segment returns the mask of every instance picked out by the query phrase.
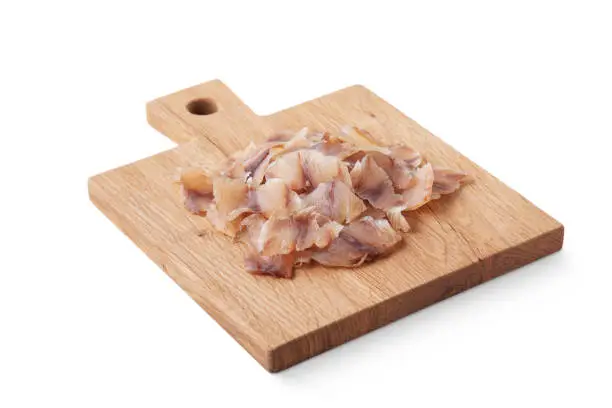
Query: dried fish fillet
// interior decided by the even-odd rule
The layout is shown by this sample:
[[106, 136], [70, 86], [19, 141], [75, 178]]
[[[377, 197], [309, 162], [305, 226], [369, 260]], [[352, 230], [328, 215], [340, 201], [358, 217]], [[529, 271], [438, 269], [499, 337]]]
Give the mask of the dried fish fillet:
[[321, 214], [328, 217], [337, 222], [345, 224], [349, 223], [359, 216], [362, 212], [366, 210], [366, 206], [361, 199], [354, 194], [350, 188], [343, 181], [337, 180], [320, 184], [315, 190], [303, 198], [303, 205], [309, 207], [313, 207]]
[[371, 260], [386, 253], [401, 241], [401, 235], [393, 229], [387, 220], [383, 219], [375, 219], [369, 216], [365, 216], [343, 228], [338, 237], [332, 241], [329, 247], [313, 253], [312, 258], [323, 265], [353, 267], [361, 264], [367, 260]]
[[276, 159], [267, 169], [265, 173], [266, 180], [275, 178], [283, 180], [291, 190], [295, 191], [301, 191], [305, 190], [307, 183], [302, 165], [302, 160], [300, 152], [291, 152]]
[[308, 207], [292, 215], [294, 224], [297, 229], [296, 246], [296, 251], [304, 251], [311, 248], [323, 248], [328, 246], [339, 234], [343, 227], [343, 225], [317, 212], [316, 207]]
[[270, 275], [283, 278], [292, 278], [294, 273], [294, 262], [296, 258], [294, 254], [269, 256], [264, 256], [257, 254], [249, 254], [245, 259], [245, 269], [249, 272], [255, 274]]
[[427, 163], [422, 166], [414, 170], [413, 176], [414, 178], [413, 185], [402, 191], [402, 201], [400, 208], [404, 211], [414, 210], [424, 205], [431, 200], [434, 176], [432, 165]]
[[401, 204], [402, 196], [396, 193], [393, 184], [388, 175], [377, 163], [370, 155], [366, 155], [361, 161], [355, 164], [351, 172], [351, 176], [354, 188], [358, 196], [363, 199], [368, 201], [373, 207], [384, 210], [388, 210]]
[[180, 180], [181, 186], [185, 200], [184, 199], [184, 204], [187, 209], [193, 213], [203, 215], [208, 211], [214, 200], [213, 187], [212, 181], [207, 174], [200, 170], [191, 170], [183, 173]]
[[296, 133], [279, 132], [260, 145], [252, 143], [243, 150], [233, 154], [221, 168], [214, 172], [192, 170], [182, 173], [180, 181], [185, 207], [194, 214], [206, 217], [215, 229], [239, 239], [248, 249], [244, 268], [251, 273], [286, 278], [293, 277], [295, 267], [314, 261], [322, 265], [340, 267], [355, 267], [390, 253], [402, 242], [402, 235], [411, 229], [404, 212], [414, 210], [443, 195], [453, 193], [469, 180], [464, 172], [433, 166], [417, 151], [405, 145], [383, 145], [367, 131], [354, 127], [345, 127], [339, 133], [311, 132], [305, 127]]
[[316, 188], [319, 184], [336, 180], [339, 180], [350, 186], [351, 182], [350, 176], [346, 164], [334, 156], [329, 156], [315, 150], [305, 150], [301, 152], [300, 156], [304, 177], [307, 183]]
[[279, 216], [288, 216], [294, 211], [302, 207], [300, 196], [290, 188], [282, 179], [275, 178], [271, 178], [257, 188], [254, 193], [251, 193], [249, 206], [254, 210], [261, 213], [266, 217], [270, 217], [274, 215]]
[[442, 195], [447, 194], [451, 194], [460, 188], [461, 184], [465, 183], [468, 179], [468, 175], [464, 172], [460, 172], [449, 169], [438, 168], [434, 168], [434, 179], [432, 189], [433, 198], [438, 198]]

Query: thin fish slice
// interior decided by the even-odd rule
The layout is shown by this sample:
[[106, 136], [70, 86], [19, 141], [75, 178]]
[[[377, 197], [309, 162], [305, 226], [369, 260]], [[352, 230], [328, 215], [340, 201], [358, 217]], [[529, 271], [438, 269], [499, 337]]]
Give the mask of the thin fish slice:
[[466, 173], [444, 168], [434, 168], [433, 172], [434, 176], [432, 192], [434, 198], [439, 198], [441, 195], [450, 194], [459, 189], [463, 183], [469, 181], [468, 175]]
[[258, 187], [252, 196], [249, 207], [261, 213], [267, 217], [275, 216], [282, 217], [288, 217], [294, 211], [300, 208], [301, 204], [301, 199], [297, 194], [289, 188], [283, 179], [275, 178], [267, 179], [266, 183]]
[[323, 248], [329, 245], [339, 234], [343, 227], [340, 223], [334, 221], [316, 212], [316, 207], [309, 207], [297, 213], [292, 217], [298, 231], [296, 241], [296, 251], [303, 251], [313, 247]]
[[213, 183], [208, 174], [201, 170], [190, 170], [183, 173], [180, 178], [181, 190], [184, 197], [184, 204], [186, 208], [194, 214], [205, 215], [214, 201], [213, 187]]
[[328, 266], [353, 267], [361, 265], [364, 261], [373, 259], [377, 257], [385, 254], [401, 241], [401, 236], [391, 226], [387, 220], [383, 219], [375, 219], [369, 216], [365, 216], [347, 226], [342, 230], [337, 238], [332, 241], [331, 245], [328, 248], [312, 253], [312, 259], [321, 264]]
[[346, 164], [342, 162], [336, 157], [332, 156], [328, 156], [316, 150], [303, 150], [300, 155], [304, 176], [310, 185], [316, 188], [319, 184], [336, 180], [340, 180], [350, 186], [351, 182], [350, 176]]
[[294, 191], [304, 191], [307, 185], [307, 181], [304, 174], [300, 152], [291, 152], [280, 157], [270, 164], [265, 173], [265, 177], [267, 180], [272, 179], [282, 179], [290, 189]]
[[366, 155], [360, 162], [356, 163], [351, 172], [351, 176], [354, 188], [358, 196], [363, 199], [368, 201], [372, 206], [383, 210], [387, 210], [400, 205], [402, 198], [400, 195], [396, 194], [392, 183], [388, 175], [377, 163], [370, 155]]
[[296, 258], [296, 254], [292, 254], [269, 256], [264, 256], [254, 253], [247, 255], [244, 261], [246, 271], [253, 274], [264, 275], [269, 275], [282, 278], [292, 278], [294, 274], [294, 262]]
[[353, 193], [351, 189], [344, 182], [337, 180], [332, 181], [320, 184], [315, 190], [302, 199], [304, 207], [313, 207], [321, 214], [339, 223], [344, 224], [351, 222], [367, 209], [362, 200]]
[[433, 169], [430, 163], [427, 163], [414, 171], [414, 184], [409, 188], [402, 192], [402, 202], [400, 206], [403, 211], [414, 210], [424, 205], [432, 199], [432, 191], [434, 176]]

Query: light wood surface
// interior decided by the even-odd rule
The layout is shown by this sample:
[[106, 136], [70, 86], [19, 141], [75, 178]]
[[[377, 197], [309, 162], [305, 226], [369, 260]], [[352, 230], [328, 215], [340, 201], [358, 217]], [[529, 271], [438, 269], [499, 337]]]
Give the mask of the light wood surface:
[[[258, 361], [269, 371], [279, 371], [411, 313], [560, 249], [563, 241], [563, 226], [524, 198], [364, 87], [354, 86], [265, 117], [258, 117], [220, 81], [212, 81], [152, 101], [147, 105], [148, 122], [180, 145], [176, 148], [91, 178], [89, 182], [90, 198], [100, 209]], [[206, 221], [185, 211], [173, 183], [182, 168], [201, 166], [212, 168], [229, 153], [245, 146], [251, 140], [260, 141], [273, 130], [296, 129], [306, 126], [319, 130], [337, 128], [347, 123], [366, 129], [385, 143], [404, 142], [425, 154], [434, 164], [464, 170], [475, 180], [455, 194], [433, 202], [408, 216], [414, 231], [405, 236], [405, 245], [389, 257], [355, 269], [329, 269], [318, 266], [298, 269], [294, 280], [251, 276], [243, 270], [243, 249], [229, 238], [210, 229]], [[216, 104], [217, 112], [209, 115], [194, 115], [185, 108], [191, 101], [207, 97]]]

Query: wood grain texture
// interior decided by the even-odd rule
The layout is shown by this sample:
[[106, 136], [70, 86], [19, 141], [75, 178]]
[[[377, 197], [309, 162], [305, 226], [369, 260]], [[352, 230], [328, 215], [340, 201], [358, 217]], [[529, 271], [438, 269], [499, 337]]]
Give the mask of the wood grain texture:
[[[91, 178], [89, 184], [90, 197], [97, 206], [259, 362], [269, 371], [279, 371], [434, 303], [561, 249], [563, 240], [563, 226], [524, 198], [364, 87], [354, 86], [265, 117], [257, 116], [220, 81], [211, 81], [150, 102], [147, 107], [148, 122], [180, 145], [176, 148]], [[414, 231], [405, 235], [405, 245], [390, 256], [356, 269], [328, 269], [318, 266], [298, 269], [294, 280], [286, 280], [252, 276], [244, 271], [242, 260], [244, 249], [229, 238], [212, 230], [206, 221], [185, 211], [173, 182], [182, 168], [197, 166], [212, 168], [229, 153], [245, 146], [251, 140], [260, 141], [273, 130], [296, 129], [307, 126], [313, 129], [334, 129], [346, 124], [363, 127], [385, 143], [404, 142], [425, 154], [435, 164], [464, 170], [476, 180], [455, 194], [434, 202], [408, 215]], [[212, 98], [218, 106], [218, 112], [204, 116], [192, 115], [185, 106], [196, 98]]]

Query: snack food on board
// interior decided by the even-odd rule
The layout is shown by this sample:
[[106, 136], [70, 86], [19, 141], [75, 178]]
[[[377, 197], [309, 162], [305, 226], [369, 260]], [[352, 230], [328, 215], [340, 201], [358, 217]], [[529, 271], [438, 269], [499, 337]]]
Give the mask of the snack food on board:
[[249, 252], [245, 259], [245, 269], [249, 272], [287, 278], [293, 277], [294, 267], [313, 261], [326, 266], [355, 267], [389, 253], [402, 241], [402, 233], [411, 230], [403, 212], [415, 210], [432, 200], [454, 192], [467, 180], [467, 175], [460, 171], [434, 167], [420, 153], [405, 145], [382, 146], [368, 132], [354, 127], [347, 127], [337, 134], [326, 132], [309, 132], [306, 127], [294, 134], [287, 132], [276, 134], [260, 145], [251, 144], [233, 155], [217, 171], [192, 170], [182, 173], [180, 181], [185, 206], [190, 212], [206, 217], [217, 230], [240, 240], [248, 246]]

